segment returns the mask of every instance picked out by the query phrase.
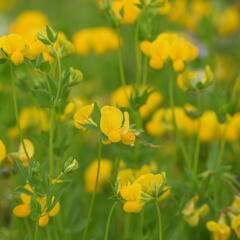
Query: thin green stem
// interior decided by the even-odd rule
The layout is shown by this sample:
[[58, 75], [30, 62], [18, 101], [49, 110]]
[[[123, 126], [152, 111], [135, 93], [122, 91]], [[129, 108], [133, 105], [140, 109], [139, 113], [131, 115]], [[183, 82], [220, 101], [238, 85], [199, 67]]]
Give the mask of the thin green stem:
[[34, 240], [38, 240], [38, 221], [36, 221], [35, 226], [34, 239]]
[[47, 226], [46, 229], [47, 240], [51, 240], [52, 239], [51, 236], [49, 229], [49, 226]]
[[30, 161], [30, 157], [27, 150], [24, 140], [22, 131], [19, 120], [19, 116], [17, 100], [16, 93], [16, 89], [14, 83], [14, 76], [12, 63], [10, 63], [10, 71], [11, 77], [10, 75], [12, 91], [12, 96], [14, 109], [14, 113], [18, 130], [19, 132], [21, 144], [22, 144], [24, 152], [28, 160], [29, 161]]
[[125, 222], [124, 227], [124, 235], [123, 239], [129, 239], [130, 226], [131, 220], [131, 213], [129, 213], [125, 215], [125, 219], [124, 224]]
[[163, 240], [163, 233], [162, 224], [161, 213], [159, 205], [157, 201], [155, 201], [156, 211], [157, 209], [158, 224], [158, 238], [159, 240]]
[[104, 240], [108, 240], [109, 230], [112, 217], [113, 212], [118, 203], [117, 200], [112, 206], [109, 213], [107, 221], [107, 223], [105, 231]]
[[55, 111], [53, 106], [50, 110], [50, 118], [51, 126], [49, 132], [50, 130], [49, 135], [49, 170], [51, 175], [53, 174], [54, 168], [53, 150], [53, 146], [54, 134], [54, 119]]
[[[118, 29], [118, 33], [119, 43], [118, 52], [117, 50], [118, 54], [118, 62], [120, 75], [120, 79], [122, 87], [125, 87], [127, 85], [126, 82], [125, 74], [124, 69], [122, 56], [121, 43], [121, 38], [120, 29]], [[127, 96], [127, 93], [126, 94]]]
[[135, 33], [134, 37], [135, 47], [136, 66], [136, 85], [139, 86], [141, 81], [141, 53], [139, 47], [139, 32], [140, 22], [139, 19], [136, 23]]
[[59, 97], [60, 97], [62, 78], [62, 70], [60, 57], [56, 49], [55, 50], [56, 59], [57, 63], [57, 67], [55, 75], [57, 79], [57, 91], [56, 96], [53, 102], [53, 106], [50, 109], [50, 119], [51, 125], [49, 135], [49, 167], [50, 175], [53, 175], [54, 169], [54, 155], [53, 151], [54, 145], [53, 143], [54, 139], [54, 135], [55, 117], [55, 109], [58, 103]]
[[26, 227], [29, 240], [30, 239], [32, 238], [32, 232], [28, 221], [25, 217], [24, 222], [24, 223]]
[[90, 205], [88, 212], [87, 221], [87, 225], [84, 231], [82, 240], [86, 240], [87, 238], [88, 230], [90, 221], [91, 221], [92, 214], [95, 201], [95, 200], [98, 184], [100, 172], [101, 160], [102, 148], [102, 144], [100, 140], [99, 145], [98, 154], [98, 158], [97, 173], [95, 183], [94, 190], [91, 198]]
[[182, 153], [187, 165], [188, 165], [189, 169], [191, 168], [191, 163], [186, 149], [179, 131], [177, 124], [175, 113], [174, 92], [173, 94], [173, 82], [172, 71], [170, 68], [169, 72], [170, 76], [169, 83], [169, 94], [171, 110], [172, 111], [173, 123], [174, 129], [176, 136], [177, 143], [179, 143], [179, 146], [182, 152]]
[[146, 56], [144, 57], [143, 70], [143, 85], [146, 85], [147, 84], [148, 74], [148, 57]]

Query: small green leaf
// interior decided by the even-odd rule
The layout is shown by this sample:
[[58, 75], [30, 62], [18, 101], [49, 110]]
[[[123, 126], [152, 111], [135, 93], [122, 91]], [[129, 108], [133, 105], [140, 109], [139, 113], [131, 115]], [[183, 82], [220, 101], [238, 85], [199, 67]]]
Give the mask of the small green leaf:
[[95, 125], [89, 124], [80, 124], [80, 125], [88, 130], [93, 131], [97, 131], [98, 129]]
[[49, 40], [53, 43], [55, 43], [57, 39], [57, 34], [51, 27], [47, 25], [46, 28], [47, 35]]
[[51, 96], [46, 90], [42, 89], [35, 89], [31, 92], [33, 92], [33, 94], [38, 100], [41, 105], [41, 106], [46, 107], [50, 107], [52, 103], [52, 98]]
[[96, 102], [94, 104], [93, 114], [92, 112], [92, 117], [93, 121], [98, 125], [96, 126], [100, 126], [101, 113], [99, 108]]

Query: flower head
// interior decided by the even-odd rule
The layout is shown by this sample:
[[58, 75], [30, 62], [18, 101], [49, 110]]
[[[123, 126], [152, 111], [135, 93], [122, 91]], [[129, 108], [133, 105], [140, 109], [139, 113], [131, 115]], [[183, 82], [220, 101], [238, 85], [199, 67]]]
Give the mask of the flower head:
[[109, 142], [111, 142], [116, 143], [121, 141], [125, 144], [133, 144], [135, 141], [135, 137], [134, 133], [130, 131], [129, 118], [129, 113], [127, 112], [122, 113], [118, 108], [110, 106], [105, 106], [101, 108], [101, 113], [100, 128], [103, 134], [104, 133], [108, 138]]

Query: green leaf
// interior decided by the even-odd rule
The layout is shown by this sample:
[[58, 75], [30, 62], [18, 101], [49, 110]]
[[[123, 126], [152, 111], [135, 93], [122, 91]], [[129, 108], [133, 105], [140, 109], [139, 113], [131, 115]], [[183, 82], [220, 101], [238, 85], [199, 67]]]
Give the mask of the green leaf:
[[0, 64], [5, 64], [7, 61], [7, 59], [3, 58], [0, 59]]
[[38, 100], [41, 105], [41, 106], [46, 107], [50, 107], [52, 104], [52, 98], [51, 96], [46, 90], [42, 89], [35, 89], [31, 91], [33, 92], [33, 94]]
[[51, 45], [51, 42], [43, 35], [41, 34], [43, 33], [38, 32], [37, 36], [38, 40], [42, 42], [43, 44], [47, 45]]
[[106, 135], [101, 132], [100, 135], [101, 140], [106, 141], [108, 141], [108, 137]]
[[93, 114], [92, 112], [92, 117], [93, 121], [97, 124], [98, 128], [100, 125], [101, 113], [99, 108], [96, 102], [94, 104]]
[[88, 130], [93, 131], [97, 131], [98, 129], [99, 128], [94, 125], [90, 124], [80, 124], [80, 125]]
[[33, 193], [29, 191], [25, 188], [21, 186], [19, 187], [17, 187], [16, 191], [15, 189], [15, 193], [20, 194], [25, 194], [31, 196], [33, 196]]
[[47, 25], [46, 28], [47, 35], [49, 40], [53, 43], [55, 43], [57, 39], [57, 34], [51, 27]]
[[52, 77], [48, 75], [47, 80], [49, 84], [50, 88], [50, 90], [53, 96], [56, 96], [57, 90], [57, 85], [55, 81], [51, 78]]

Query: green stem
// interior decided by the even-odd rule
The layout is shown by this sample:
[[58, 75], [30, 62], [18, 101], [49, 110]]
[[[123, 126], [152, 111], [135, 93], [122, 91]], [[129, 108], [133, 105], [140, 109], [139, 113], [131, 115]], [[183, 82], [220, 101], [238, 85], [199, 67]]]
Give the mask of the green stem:
[[113, 212], [118, 203], [117, 200], [112, 206], [109, 213], [107, 221], [107, 223], [105, 231], [104, 240], [108, 240], [109, 230], [112, 217]]
[[50, 175], [52, 175], [54, 170], [54, 165], [53, 152], [53, 148], [54, 132], [54, 119], [55, 111], [53, 106], [50, 110], [50, 119], [51, 125], [49, 135], [49, 167]]
[[170, 76], [169, 83], [169, 93], [170, 103], [173, 119], [174, 131], [175, 131], [177, 143], [179, 143], [180, 148], [182, 152], [184, 158], [189, 169], [191, 169], [191, 164], [187, 151], [180, 135], [180, 133], [177, 125], [175, 113], [175, 105], [174, 101], [173, 86], [173, 82], [172, 71], [170, 68], [169, 72]]
[[94, 190], [91, 198], [90, 205], [88, 212], [87, 221], [87, 225], [83, 234], [83, 236], [82, 240], [86, 240], [88, 232], [89, 225], [92, 215], [94, 205], [95, 201], [95, 200], [98, 184], [100, 172], [101, 161], [102, 147], [101, 141], [99, 142], [98, 157], [97, 174], [95, 182]]
[[125, 222], [124, 227], [124, 235], [123, 239], [129, 239], [130, 226], [131, 218], [131, 214], [129, 213], [125, 215], [125, 219], [124, 224]]
[[55, 73], [55, 75], [57, 79], [57, 91], [56, 96], [53, 102], [53, 105], [50, 110], [50, 119], [51, 125], [49, 135], [49, 167], [50, 175], [53, 175], [54, 169], [54, 158], [53, 147], [54, 135], [55, 117], [55, 109], [58, 103], [58, 102], [60, 95], [61, 90], [62, 74], [62, 70], [60, 57], [56, 49], [55, 50], [57, 65], [57, 70], [56, 68], [57, 73]]
[[158, 238], [159, 240], [163, 240], [163, 233], [162, 224], [161, 213], [159, 205], [157, 201], [155, 201], [156, 211], [157, 209], [158, 224]]
[[21, 142], [23, 147], [24, 152], [28, 160], [29, 161], [30, 161], [30, 157], [27, 150], [24, 140], [22, 131], [19, 120], [19, 115], [17, 101], [16, 93], [16, 89], [14, 83], [14, 76], [12, 63], [10, 63], [10, 71], [11, 77], [10, 75], [12, 91], [12, 96], [14, 109], [14, 113], [18, 130], [19, 131], [20, 139]]
[[139, 49], [139, 31], [140, 21], [138, 20], [136, 24], [134, 40], [135, 42], [135, 49], [136, 65], [136, 85], [139, 86], [141, 81], [141, 53]]
[[32, 232], [28, 221], [25, 217], [24, 222], [27, 230], [28, 238], [31, 239], [32, 237]]
[[38, 221], [36, 221], [35, 226], [34, 239], [34, 240], [38, 240]]
[[[120, 29], [118, 29], [119, 45], [117, 53], [118, 51], [118, 61], [120, 76], [121, 86], [124, 87], [125, 90], [125, 86], [128, 84], [126, 84], [126, 80], [124, 70], [122, 55], [121, 46], [121, 40]], [[128, 98], [126, 91], [125, 92], [125, 93]]]
[[143, 74], [143, 85], [146, 85], [147, 84], [148, 74], [148, 58], [146, 55], [144, 59]]
[[52, 239], [51, 236], [49, 229], [49, 226], [47, 226], [46, 229], [47, 239], [50, 240]]

